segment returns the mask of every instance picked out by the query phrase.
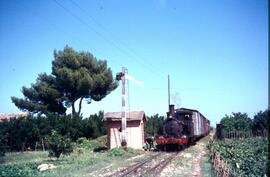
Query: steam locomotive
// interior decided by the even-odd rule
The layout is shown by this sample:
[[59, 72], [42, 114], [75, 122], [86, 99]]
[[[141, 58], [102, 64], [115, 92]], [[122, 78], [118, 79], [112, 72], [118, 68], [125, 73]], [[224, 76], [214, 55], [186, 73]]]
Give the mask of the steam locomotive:
[[174, 105], [169, 105], [169, 112], [167, 112], [167, 117], [164, 121], [163, 126], [163, 136], [161, 136], [156, 139], [157, 149], [163, 150], [167, 150], [171, 149], [175, 150], [180, 150], [184, 148], [189, 145], [193, 144], [196, 140], [209, 134], [210, 130], [210, 121], [202, 115], [199, 111], [192, 109], [183, 108], [177, 109], [174, 108]]

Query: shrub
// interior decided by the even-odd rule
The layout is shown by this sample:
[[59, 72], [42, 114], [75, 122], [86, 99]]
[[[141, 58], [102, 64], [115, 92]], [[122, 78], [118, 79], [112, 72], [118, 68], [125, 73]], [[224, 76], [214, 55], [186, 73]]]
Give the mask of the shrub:
[[235, 171], [239, 176], [266, 176], [267, 165], [268, 147], [267, 139], [263, 138], [251, 138], [249, 139], [242, 139], [238, 140], [226, 139], [222, 141], [217, 141], [211, 140], [208, 147], [210, 150], [211, 154], [215, 153], [219, 153], [224, 160], [228, 162], [228, 163]]
[[73, 151], [73, 150], [70, 139], [66, 137], [61, 136], [57, 131], [53, 130], [51, 136], [47, 138], [49, 149], [49, 157], [56, 157], [57, 159], [59, 158], [61, 154], [68, 155]]
[[77, 148], [84, 149], [91, 149], [92, 147], [91, 141], [84, 137], [82, 137], [78, 139], [77, 142]]
[[125, 154], [125, 150], [122, 148], [112, 148], [114, 149], [110, 149], [108, 152], [108, 156], [113, 157], [119, 156], [123, 156]]
[[3, 177], [9, 177], [13, 176], [20, 177], [26, 177], [37, 176], [38, 172], [37, 168], [38, 164], [34, 163], [27, 163], [25, 164], [20, 164], [2, 165], [0, 167], [0, 176]]
[[84, 137], [79, 138], [76, 143], [77, 143], [76, 146], [77, 148], [89, 150], [93, 150], [98, 148], [105, 147], [106, 145], [107, 140], [107, 136], [102, 136], [100, 137], [99, 137], [95, 139], [90, 140]]
[[251, 130], [252, 126], [252, 119], [248, 117], [249, 116], [245, 113], [241, 113], [239, 112], [237, 113], [232, 113], [232, 115], [224, 115], [226, 116], [222, 118], [220, 122], [222, 125], [222, 133], [226, 134], [227, 133], [233, 131], [239, 131], [246, 132]]
[[140, 150], [138, 150], [128, 147], [124, 149], [125, 148], [119, 147], [121, 148], [114, 148], [109, 150], [107, 155], [111, 157], [121, 156], [125, 155], [129, 155], [128, 156], [132, 154], [136, 154], [140, 153]]
[[5, 139], [2, 137], [0, 137], [0, 156], [4, 156], [6, 151]]
[[0, 129], [0, 135], [1, 133], [0, 140], [0, 156], [4, 156], [6, 151], [7, 137], [7, 132], [1, 131]]

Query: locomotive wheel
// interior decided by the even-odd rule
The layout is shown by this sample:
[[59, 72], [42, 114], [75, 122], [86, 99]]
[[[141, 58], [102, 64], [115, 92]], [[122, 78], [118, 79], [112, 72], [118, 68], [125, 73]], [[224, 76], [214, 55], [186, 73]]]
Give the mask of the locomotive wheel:
[[159, 150], [164, 151], [164, 145], [160, 144], [156, 146], [157, 150]]
[[179, 151], [183, 149], [183, 146], [182, 145], [178, 145], [177, 151], [178, 150]]

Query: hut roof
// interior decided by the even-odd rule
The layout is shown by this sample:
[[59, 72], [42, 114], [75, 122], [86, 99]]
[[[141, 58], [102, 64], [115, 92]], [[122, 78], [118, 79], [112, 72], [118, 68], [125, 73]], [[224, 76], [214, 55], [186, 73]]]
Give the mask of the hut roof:
[[[126, 113], [126, 117], [127, 121], [145, 120], [146, 120], [144, 111], [131, 111], [133, 112], [128, 112]], [[122, 112], [109, 112], [105, 113], [104, 117], [103, 117], [102, 121], [121, 121], [121, 118]]]
[[176, 110], [187, 113], [197, 112], [198, 113], [204, 117], [206, 117], [204, 115], [197, 110], [193, 109], [185, 108], [181, 108]]
[[0, 113], [0, 121], [8, 120], [12, 119], [25, 118], [30, 114], [27, 113]]

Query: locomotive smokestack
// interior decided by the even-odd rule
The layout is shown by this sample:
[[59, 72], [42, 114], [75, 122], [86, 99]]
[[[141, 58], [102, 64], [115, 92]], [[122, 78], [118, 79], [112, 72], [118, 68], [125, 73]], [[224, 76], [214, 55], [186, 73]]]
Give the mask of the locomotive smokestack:
[[173, 118], [174, 114], [174, 109], [175, 111], [174, 105], [169, 105], [169, 111], [167, 112], [167, 116], [168, 118], [172, 116]]
[[167, 118], [169, 118], [174, 116], [174, 105], [171, 105], [170, 102], [170, 77], [168, 74], [168, 99], [169, 111], [167, 113]]
[[169, 111], [172, 116], [174, 113], [174, 105], [169, 105]]
[[168, 105], [170, 105], [170, 76], [168, 74]]

